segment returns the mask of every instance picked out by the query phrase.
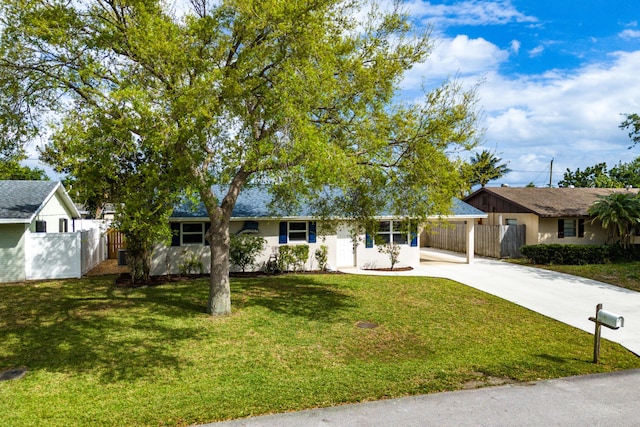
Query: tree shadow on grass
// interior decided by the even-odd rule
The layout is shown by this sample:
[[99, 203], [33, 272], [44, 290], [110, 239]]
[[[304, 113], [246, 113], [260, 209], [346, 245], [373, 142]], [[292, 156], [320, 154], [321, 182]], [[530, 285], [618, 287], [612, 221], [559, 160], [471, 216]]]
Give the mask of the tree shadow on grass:
[[312, 321], [333, 321], [340, 313], [356, 306], [353, 297], [349, 295], [334, 282], [324, 279], [322, 281], [316, 280], [312, 276], [298, 275], [286, 275], [282, 276], [253, 279], [236, 279], [232, 281], [232, 297], [235, 308], [240, 310], [254, 306], [260, 306], [280, 314], [305, 318]]
[[[175, 349], [206, 338], [212, 332], [202, 327], [208, 291], [207, 279], [132, 290], [114, 290], [109, 281], [63, 281], [59, 284], [27, 285], [0, 287], [0, 342], [4, 343], [0, 356], [0, 369], [25, 368], [31, 372], [42, 371], [69, 373], [90, 373], [105, 383], [111, 383], [158, 376], [165, 372], [178, 372], [191, 363]], [[238, 311], [255, 306], [261, 306], [280, 314], [322, 321], [334, 320], [338, 313], [353, 306], [352, 298], [342, 291], [337, 284], [302, 276], [281, 276], [268, 278], [232, 280], [233, 310]]]

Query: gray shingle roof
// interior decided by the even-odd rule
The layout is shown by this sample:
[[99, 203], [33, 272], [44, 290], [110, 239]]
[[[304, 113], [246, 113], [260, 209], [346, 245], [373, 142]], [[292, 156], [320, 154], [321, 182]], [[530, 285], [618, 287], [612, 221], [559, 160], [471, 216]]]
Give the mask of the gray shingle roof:
[[5, 180], [0, 182], [0, 220], [14, 220], [17, 222], [26, 222], [30, 220], [40, 208], [45, 200], [56, 190], [60, 183], [55, 181], [29, 181]]
[[600, 197], [609, 195], [615, 192], [630, 192], [634, 194], [638, 194], [638, 189], [608, 188], [532, 188], [526, 187], [522, 188], [510, 187], [485, 187], [468, 196], [465, 200], [477, 199], [478, 195], [484, 193], [493, 194], [519, 208], [521, 212], [530, 212], [542, 217], [588, 217], [588, 210]]
[[[246, 188], [241, 192], [232, 214], [232, 218], [274, 218], [273, 214], [269, 209], [269, 203], [273, 200], [271, 196], [265, 188], [257, 187]], [[172, 215], [173, 218], [207, 218], [207, 213], [202, 203], [194, 204], [189, 201], [184, 201], [176, 207]], [[487, 217], [482, 211], [458, 199], [453, 198], [452, 211], [451, 215], [465, 217]], [[312, 217], [310, 206], [302, 206], [298, 209], [283, 213], [282, 217]], [[220, 191], [214, 191], [219, 195]]]

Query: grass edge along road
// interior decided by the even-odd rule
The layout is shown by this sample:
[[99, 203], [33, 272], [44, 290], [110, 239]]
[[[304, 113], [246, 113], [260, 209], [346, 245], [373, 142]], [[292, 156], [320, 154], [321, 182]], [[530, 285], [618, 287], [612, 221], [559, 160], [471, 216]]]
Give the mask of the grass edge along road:
[[138, 289], [113, 288], [114, 276], [0, 286], [0, 370], [23, 367], [29, 371], [23, 379], [0, 382], [0, 424], [16, 426], [41, 425], [185, 425], [278, 412], [505, 383], [620, 370], [640, 367], [640, 359], [617, 344], [603, 340], [600, 365], [592, 364], [593, 336], [498, 298], [445, 279], [407, 277], [332, 275], [289, 275], [260, 278], [232, 279], [233, 315], [215, 320], [204, 313], [208, 289], [206, 278]]

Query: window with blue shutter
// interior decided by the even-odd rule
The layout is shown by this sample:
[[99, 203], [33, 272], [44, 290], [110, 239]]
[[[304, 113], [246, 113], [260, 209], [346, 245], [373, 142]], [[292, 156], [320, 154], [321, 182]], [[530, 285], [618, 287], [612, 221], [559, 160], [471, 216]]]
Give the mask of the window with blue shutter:
[[410, 229], [410, 246], [413, 247], [417, 247], [418, 245], [418, 239], [417, 224], [411, 224]]
[[288, 231], [287, 222], [280, 222], [279, 225], [279, 244], [287, 244], [288, 242]]
[[309, 231], [308, 242], [311, 243], [316, 243], [316, 222], [314, 221], [310, 221], [308, 227], [309, 225]]
[[373, 237], [368, 233], [366, 233], [365, 240], [365, 247], [368, 248], [373, 248]]

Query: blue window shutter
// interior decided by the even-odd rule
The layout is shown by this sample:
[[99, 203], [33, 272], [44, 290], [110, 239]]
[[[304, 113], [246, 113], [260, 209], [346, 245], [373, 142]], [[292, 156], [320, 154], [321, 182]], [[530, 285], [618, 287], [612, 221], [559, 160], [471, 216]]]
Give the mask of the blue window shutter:
[[281, 244], [285, 244], [288, 242], [287, 233], [287, 222], [280, 222], [279, 225], [279, 243]]
[[365, 247], [368, 248], [373, 248], [373, 240], [372, 236], [368, 233], [366, 233], [365, 240]]
[[316, 222], [314, 221], [310, 221], [308, 225], [309, 229], [309, 235], [308, 242], [311, 243], [316, 243]]
[[205, 246], [210, 246], [210, 244], [208, 240], [206, 238], [206, 234], [210, 227], [211, 227], [211, 223], [209, 222], [208, 222], [204, 224], [204, 242]]
[[180, 223], [171, 222], [170, 225], [172, 235], [171, 246], [180, 246], [181, 239], [180, 234]]
[[417, 247], [418, 245], [418, 238], [417, 227], [415, 224], [411, 224], [411, 230], [410, 235], [411, 239], [410, 244], [411, 247]]

